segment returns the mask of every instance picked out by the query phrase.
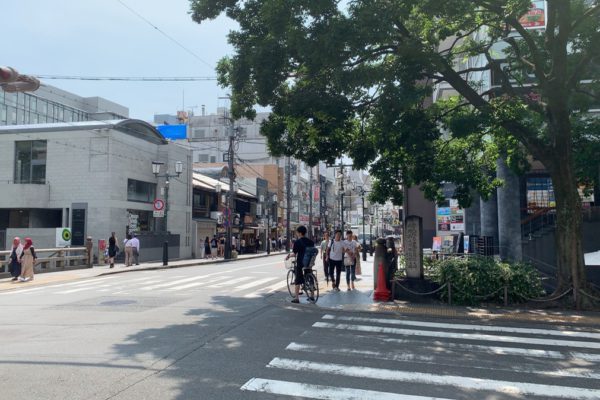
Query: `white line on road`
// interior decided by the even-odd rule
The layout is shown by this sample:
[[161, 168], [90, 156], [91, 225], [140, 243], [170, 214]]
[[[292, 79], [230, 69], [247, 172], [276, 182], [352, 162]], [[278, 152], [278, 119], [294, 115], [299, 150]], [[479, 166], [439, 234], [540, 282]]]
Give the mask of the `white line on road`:
[[245, 276], [243, 277], [242, 277], [234, 279], [219, 283], [213, 284], [206, 287], [210, 288], [218, 288], [223, 287], [236, 283], [246, 281], [251, 278]]
[[[286, 350], [330, 355], [353, 356], [400, 362], [414, 362], [426, 364], [445, 365], [445, 366], [456, 367], [454, 362], [448, 362], [441, 359], [434, 361], [434, 356], [425, 356], [419, 355], [407, 350], [392, 350], [385, 352], [338, 347], [324, 347], [316, 345], [292, 342], [286, 348]], [[494, 365], [494, 371], [503, 371], [520, 373], [535, 374], [553, 377], [569, 377], [585, 379], [592, 379], [596, 380], [600, 379], [600, 373], [596, 373], [591, 371], [589, 366], [585, 368], [553, 369], [555, 370], [541, 369], [539, 365], [525, 364], [513, 365], [508, 368], [498, 365]], [[473, 364], [468, 368], [490, 370], [490, 367]]]
[[364, 325], [340, 324], [317, 322], [312, 327], [334, 329], [393, 334], [398, 335], [407, 335], [427, 337], [434, 337], [471, 340], [504, 342], [541, 345], [600, 349], [600, 343], [596, 342], [573, 341], [533, 338], [479, 334], [475, 334], [454, 332], [448, 332], [428, 331]]
[[438, 375], [425, 373], [338, 364], [314, 362], [295, 359], [275, 358], [266, 367], [300, 371], [319, 372], [352, 377], [403, 382], [410, 382], [451, 386], [469, 390], [483, 390], [499, 392], [517, 396], [533, 396], [575, 399], [589, 399], [598, 400], [600, 396], [599, 390], [585, 388], [506, 381], [447, 375]]
[[337, 316], [326, 314], [321, 318], [329, 320], [337, 320], [357, 322], [365, 322], [392, 325], [425, 327], [429, 328], [452, 329], [458, 329], [476, 331], [528, 334], [555, 336], [562, 336], [578, 338], [585, 338], [600, 339], [600, 333], [577, 331], [568, 331], [544, 329], [535, 329], [511, 327], [468, 324], [455, 324], [406, 320], [356, 317], [346, 316]]
[[326, 400], [370, 400], [374, 399], [383, 400], [451, 400], [440, 398], [415, 396], [385, 392], [348, 388], [309, 384], [277, 380], [270, 380], [258, 378], [253, 378], [241, 387], [241, 390], [280, 395], [287, 396]]
[[221, 276], [219, 277], [211, 280], [200, 282], [196, 282], [169, 288], [163, 289], [161, 290], [170, 291], [175, 291], [187, 289], [195, 287], [201, 286], [220, 281], [227, 280], [231, 278], [231, 276]]
[[234, 292], [243, 290], [251, 288], [274, 280], [279, 278], [269, 277], [271, 278], [266, 278], [255, 280], [252, 281], [246, 284], [237, 286], [232, 290]]
[[283, 280], [271, 285], [260, 289], [252, 293], [250, 293], [244, 296], [244, 298], [255, 298], [259, 297], [263, 294], [268, 294], [276, 291], [287, 286], [287, 281]]

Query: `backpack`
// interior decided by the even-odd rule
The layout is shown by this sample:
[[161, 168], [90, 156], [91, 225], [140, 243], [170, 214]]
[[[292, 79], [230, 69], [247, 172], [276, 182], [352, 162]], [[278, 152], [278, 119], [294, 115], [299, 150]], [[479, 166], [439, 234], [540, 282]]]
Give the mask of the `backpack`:
[[314, 247], [306, 247], [305, 251], [302, 264], [304, 269], [311, 269], [314, 265], [316, 258], [318, 254], [318, 250], [317, 248], [313, 246]]

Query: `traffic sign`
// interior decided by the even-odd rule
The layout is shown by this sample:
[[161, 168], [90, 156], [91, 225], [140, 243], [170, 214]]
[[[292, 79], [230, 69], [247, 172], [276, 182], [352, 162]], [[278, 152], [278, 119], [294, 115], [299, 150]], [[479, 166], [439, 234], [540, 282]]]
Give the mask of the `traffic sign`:
[[155, 199], [153, 203], [153, 207], [155, 211], [160, 211], [164, 210], [165, 204], [165, 202], [161, 199]]
[[161, 218], [164, 217], [164, 210], [158, 210], [160, 211], [154, 210], [153, 213], [153, 217]]

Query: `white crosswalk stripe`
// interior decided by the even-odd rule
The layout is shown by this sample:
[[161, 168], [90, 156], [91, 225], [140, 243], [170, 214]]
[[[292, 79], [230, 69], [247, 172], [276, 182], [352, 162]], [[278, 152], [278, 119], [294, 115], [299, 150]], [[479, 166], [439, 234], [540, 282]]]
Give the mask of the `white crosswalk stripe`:
[[[600, 329], [530, 328], [479, 324], [431, 322], [398, 318], [370, 318], [354, 316], [327, 314], [312, 325], [313, 329], [303, 332], [268, 363], [262, 373], [268, 375], [273, 371], [290, 371], [295, 379], [289, 380], [259, 376], [250, 378], [240, 390], [317, 399], [437, 399], [436, 394], [461, 393], [460, 398], [479, 399], [487, 398], [504, 399], [522, 398], [600, 400], [600, 391], [597, 383], [600, 379]], [[327, 382], [351, 382], [353, 387], [315, 385], [317, 379]], [[395, 382], [392, 391], [372, 391], [381, 387], [375, 382]]]

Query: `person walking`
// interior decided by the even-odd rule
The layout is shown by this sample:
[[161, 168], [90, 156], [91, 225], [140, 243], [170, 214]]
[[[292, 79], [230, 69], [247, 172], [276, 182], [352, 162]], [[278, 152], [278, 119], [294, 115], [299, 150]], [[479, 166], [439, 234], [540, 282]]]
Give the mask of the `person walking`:
[[329, 264], [327, 248], [329, 244], [330, 241], [328, 232], [325, 232], [320, 246], [321, 252], [321, 257], [323, 265], [324, 274], [326, 281], [326, 283], [328, 286], [330, 277], [329, 272]]
[[357, 249], [356, 268], [356, 274], [354, 275], [362, 275], [361, 264], [361, 253], [363, 249], [362, 246], [358, 240], [358, 239], [357, 235], [353, 235], [353, 240], [357, 243], [358, 243]]
[[341, 276], [341, 272], [343, 264], [344, 250], [344, 243], [341, 239], [343, 231], [339, 230], [335, 232], [334, 240], [329, 243], [328, 246], [329, 274], [332, 280], [332, 290], [340, 292], [339, 285]]
[[23, 245], [22, 245], [19, 237], [14, 237], [13, 242], [11, 249], [10, 248], [11, 253], [9, 257], [9, 271], [12, 277], [12, 281], [17, 281], [19, 276], [21, 275], [21, 265], [20, 258], [23, 251]]
[[206, 236], [204, 243], [204, 255], [206, 259], [210, 258], [211, 254], [211, 250], [210, 241], [208, 236]]
[[131, 242], [132, 238], [131, 234], [127, 234], [126, 237], [123, 242], [125, 254], [125, 267], [128, 267], [132, 265], [133, 257], [133, 246]]
[[115, 258], [119, 250], [119, 248], [117, 244], [117, 238], [115, 232], [112, 232], [110, 237], [108, 240], [109, 245], [108, 248], [108, 253], [110, 268], [114, 268], [114, 266]]
[[25, 238], [25, 245], [23, 246], [23, 250], [20, 257], [21, 269], [21, 274], [18, 279], [19, 281], [24, 282], [30, 281], [34, 279], [34, 267], [37, 257], [34, 250], [33, 243], [31, 238]]
[[218, 255], [218, 241], [216, 235], [214, 235], [213, 238], [210, 243], [211, 243], [211, 253], [210, 251], [211, 257], [212, 259], [216, 259]]
[[139, 265], [139, 256], [140, 244], [139, 240], [135, 234], [132, 234], [132, 238], [131, 241], [133, 249], [133, 262], [135, 265]]
[[353, 232], [349, 229], [346, 233], [346, 239], [344, 242], [344, 264], [346, 276], [347, 288], [348, 291], [356, 289], [354, 283], [356, 279], [356, 264], [357, 256], [358, 242], [354, 240]]

